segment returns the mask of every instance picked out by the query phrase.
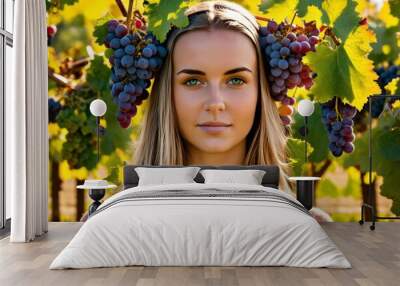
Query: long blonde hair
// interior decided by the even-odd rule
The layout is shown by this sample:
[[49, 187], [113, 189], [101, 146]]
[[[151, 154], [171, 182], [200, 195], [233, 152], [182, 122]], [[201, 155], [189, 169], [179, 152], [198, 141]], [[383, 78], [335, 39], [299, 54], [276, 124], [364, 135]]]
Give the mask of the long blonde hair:
[[184, 13], [189, 17], [189, 25], [182, 29], [175, 28], [170, 30], [167, 36], [166, 45], [169, 51], [162, 68], [155, 78], [149, 99], [147, 112], [144, 117], [141, 133], [136, 145], [134, 159], [134, 164], [163, 165], [186, 165], [186, 152], [184, 142], [179, 132], [172, 94], [172, 81], [173, 65], [172, 52], [178, 37], [183, 34], [193, 30], [217, 28], [238, 31], [250, 38], [256, 50], [258, 60], [259, 80], [259, 98], [253, 125], [246, 139], [246, 148], [245, 165], [277, 165], [280, 169], [279, 189], [291, 193], [287, 179], [290, 168], [287, 162], [286, 146], [287, 142], [287, 136], [291, 131], [283, 126], [280, 119], [277, 107], [270, 95], [263, 56], [259, 43], [258, 24], [254, 16], [245, 8], [237, 4], [226, 1], [205, 1], [191, 7]]

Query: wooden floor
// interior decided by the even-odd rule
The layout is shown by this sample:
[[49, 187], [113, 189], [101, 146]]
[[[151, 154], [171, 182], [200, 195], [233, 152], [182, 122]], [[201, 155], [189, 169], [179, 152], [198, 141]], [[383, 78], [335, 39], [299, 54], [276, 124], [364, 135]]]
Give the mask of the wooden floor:
[[66, 245], [83, 223], [64, 223], [54, 222], [49, 224], [49, 232], [45, 235], [30, 243], [9, 243], [9, 237], [0, 240], [0, 286], [35, 285], [71, 286], [102, 285], [135, 285], [139, 286], [156, 285], [178, 286], [183, 285], [225, 285], [229, 286], [240, 285], [258, 286], [265, 285], [387, 285], [400, 285], [400, 223], [378, 222], [375, 231], [369, 231], [369, 223], [361, 226], [356, 223], [324, 223], [322, 226], [352, 264], [353, 269], [322, 269], [283, 267], [129, 267], [86, 269], [78, 270], [48, 270], [49, 265], [52, 261]]

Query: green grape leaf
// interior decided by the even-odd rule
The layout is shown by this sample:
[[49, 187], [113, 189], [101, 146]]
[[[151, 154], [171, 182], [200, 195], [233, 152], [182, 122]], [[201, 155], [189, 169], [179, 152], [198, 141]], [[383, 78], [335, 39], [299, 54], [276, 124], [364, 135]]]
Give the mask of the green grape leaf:
[[400, 18], [400, 1], [396, 0], [389, 0], [390, 10], [392, 15], [398, 18]]
[[380, 134], [380, 136], [376, 139], [379, 146], [384, 146], [384, 148], [380, 148], [378, 149], [384, 159], [391, 161], [400, 161], [400, 128], [393, 128], [393, 129], [385, 131], [384, 133]]
[[87, 156], [83, 159], [84, 158], [80, 158], [82, 163], [80, 166], [83, 167], [83, 166], [87, 168], [88, 170], [92, 170], [96, 167], [97, 163], [97, 153], [93, 152], [87, 152], [82, 154]]
[[373, 51], [372, 49], [370, 57], [375, 63], [391, 62], [395, 62], [397, 58], [400, 53], [400, 46], [398, 43], [396, 34], [400, 32], [400, 27], [391, 27], [389, 28], [385, 26], [383, 22], [377, 21], [373, 27], [373, 30], [376, 34], [377, 42], [372, 45]]
[[90, 62], [90, 66], [88, 70], [87, 71], [87, 75], [86, 77], [88, 85], [93, 89], [99, 91], [104, 92], [108, 92], [109, 90], [110, 73], [111, 73], [110, 69], [104, 62], [104, 57], [98, 56], [96, 55], [92, 61]]
[[322, 7], [326, 14], [329, 21], [326, 21], [326, 17], [322, 21], [333, 27], [333, 30], [336, 36], [338, 36], [343, 42], [347, 40], [348, 36], [350, 36], [352, 32], [359, 24], [360, 16], [356, 10], [357, 1], [349, 0], [330, 0], [326, 1], [323, 1]]
[[360, 111], [368, 100], [368, 96], [381, 93], [378, 84], [374, 81], [379, 77], [373, 70], [373, 62], [368, 59], [368, 54], [371, 50], [370, 43], [375, 41], [374, 35], [364, 26], [359, 26], [351, 33], [344, 44], [335, 49], [333, 49], [323, 44], [318, 46], [316, 53], [309, 53], [305, 59], [309, 64], [312, 69], [318, 75], [311, 90], [318, 101], [325, 102], [336, 96], [340, 97], [344, 102], [353, 105]]
[[[313, 153], [309, 153], [309, 160], [316, 163], [325, 160], [328, 156], [329, 152], [328, 145], [329, 144], [327, 131], [321, 120], [321, 111], [320, 104], [316, 103], [314, 113], [308, 117], [308, 129], [307, 140], [311, 145], [313, 149]], [[300, 139], [304, 142], [304, 138], [299, 132], [300, 127], [304, 126], [304, 118], [297, 112], [294, 117], [295, 122], [292, 127], [294, 137]], [[304, 144], [303, 146], [303, 158], [304, 156]]]
[[264, 12], [266, 17], [272, 19], [278, 23], [284, 21], [286, 18], [288, 21], [292, 21], [291, 20], [295, 14], [297, 6], [299, 2], [299, 0], [272, 0], [270, 1], [264, 1], [261, 5], [260, 3], [259, 9], [263, 12]]
[[[302, 176], [303, 174], [303, 166], [305, 163], [305, 152], [304, 154], [305, 148], [304, 141], [297, 139], [293, 138], [289, 138], [287, 144], [289, 156], [289, 163], [293, 171], [293, 175], [296, 176]], [[311, 144], [307, 144], [307, 151], [309, 155], [313, 150], [312, 146], [309, 145]]]
[[393, 200], [391, 211], [396, 215], [400, 215], [400, 196], [399, 185], [400, 171], [399, 164], [400, 166], [400, 161], [392, 161], [391, 163], [387, 163], [384, 167], [384, 169], [379, 170], [381, 175], [383, 176], [383, 183], [381, 187], [381, 195]]
[[105, 117], [107, 124], [105, 136], [101, 136], [101, 151], [103, 155], [108, 155], [116, 151], [116, 149], [126, 150], [129, 146], [130, 140], [129, 136], [132, 130], [132, 126], [126, 129], [120, 127], [117, 118], [118, 107], [111, 99], [111, 94], [101, 98], [107, 103], [107, 114], [106, 112]]
[[[260, 6], [260, 10], [266, 13], [266, 16], [278, 22], [282, 22], [285, 18], [290, 22], [296, 11], [300, 18], [305, 17], [310, 7], [313, 6], [321, 10], [320, 19], [313, 19], [315, 20], [331, 26], [336, 35], [344, 42], [353, 29], [357, 26], [361, 16], [358, 13], [356, 8], [357, 2], [353, 0], [301, 0], [274, 0], [272, 1], [265, 1]], [[295, 23], [299, 23], [297, 20]]]
[[[298, 3], [296, 7], [297, 8], [298, 16], [303, 17], [307, 14], [307, 11], [310, 5], [315, 6], [319, 8], [324, 14], [325, 12], [322, 8], [322, 0], [305, 0], [303, 1], [298, 1]], [[315, 20], [317, 20], [316, 18]]]
[[189, 24], [189, 22], [187, 17], [184, 13], [187, 8], [195, 1], [175, 0], [149, 0], [149, 4], [145, 8], [145, 13], [148, 17], [148, 30], [152, 32], [160, 42], [165, 42], [166, 36], [172, 25], [178, 27], [176, 28], [181, 28]]
[[319, 27], [322, 25], [322, 21], [321, 20], [323, 17], [323, 13], [324, 11], [319, 9], [317, 6], [311, 5], [307, 7], [305, 15], [300, 18], [306, 22], [315, 21], [315, 22], [318, 28]]
[[107, 14], [96, 21], [96, 24], [93, 33], [93, 37], [95, 38], [95, 42], [99, 44], [100, 45], [104, 44], [104, 40], [108, 32], [107, 23], [107, 22], [113, 18], [111, 14], [109, 13], [107, 13]]
[[268, 18], [272, 19], [277, 22], [285, 21], [285, 18], [288, 22], [292, 21], [294, 15], [297, 11], [297, 15], [294, 19], [294, 23], [298, 24], [302, 24], [299, 18], [304, 18], [309, 12], [310, 7], [314, 7], [322, 12], [314, 20], [321, 23], [321, 18], [325, 19], [324, 23], [328, 23], [328, 18], [325, 11], [322, 8], [322, 0], [306, 0], [302, 1], [298, 0], [274, 0], [270, 1], [264, 1], [259, 5], [259, 9], [265, 13]]

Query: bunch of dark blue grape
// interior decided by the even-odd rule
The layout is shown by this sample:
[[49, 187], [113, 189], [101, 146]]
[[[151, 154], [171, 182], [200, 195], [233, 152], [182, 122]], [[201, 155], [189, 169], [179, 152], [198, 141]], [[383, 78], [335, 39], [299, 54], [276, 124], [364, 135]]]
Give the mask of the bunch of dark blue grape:
[[340, 99], [336, 97], [325, 103], [321, 104], [322, 112], [322, 120], [328, 132], [329, 148], [332, 154], [336, 157], [341, 156], [343, 152], [349, 153], [353, 152], [354, 148], [354, 143], [355, 135], [353, 129], [354, 124], [353, 119], [357, 112], [356, 108], [348, 104], [344, 104]]
[[[305, 23], [304, 27], [294, 25], [283, 22], [278, 25], [275, 21], [270, 20], [266, 26], [260, 28], [260, 43], [266, 62], [268, 69], [268, 77], [270, 85], [271, 95], [274, 100], [279, 101], [284, 105], [294, 105], [295, 99], [287, 95], [288, 90], [297, 87], [304, 87], [309, 90], [313, 84], [313, 79], [314, 75], [311, 70], [306, 64], [302, 63], [302, 57], [310, 51], [315, 51], [315, 47], [319, 41], [319, 31], [314, 22]], [[289, 116], [281, 114], [281, 118], [285, 126], [291, 122], [285, 118]]]
[[56, 121], [57, 116], [62, 109], [62, 105], [57, 101], [52, 98], [49, 98], [48, 101], [48, 114], [49, 122], [53, 123], [57, 122]]
[[130, 125], [131, 119], [137, 112], [137, 106], [150, 95], [147, 89], [150, 85], [150, 81], [161, 68], [163, 61], [167, 54], [167, 49], [159, 43], [155, 36], [150, 32], [145, 32], [144, 27], [138, 18], [135, 22], [136, 29], [131, 30], [123, 23], [114, 19], [107, 22], [108, 32], [104, 41], [105, 44], [109, 49], [105, 52], [112, 66], [111, 81], [110, 87], [114, 102], [119, 106], [117, 117], [121, 127], [126, 128]]
[[[379, 76], [378, 81], [379, 86], [380, 86], [382, 92], [382, 96], [387, 94], [385, 89], [386, 85], [390, 83], [393, 79], [400, 77], [400, 67], [395, 65], [393, 65], [386, 69], [383, 67], [377, 69], [376, 71]], [[384, 109], [386, 101], [388, 101], [384, 98], [377, 98], [372, 100], [371, 113], [372, 118], [378, 118]], [[368, 101], [364, 107], [364, 108], [368, 109], [369, 108], [368, 103]]]

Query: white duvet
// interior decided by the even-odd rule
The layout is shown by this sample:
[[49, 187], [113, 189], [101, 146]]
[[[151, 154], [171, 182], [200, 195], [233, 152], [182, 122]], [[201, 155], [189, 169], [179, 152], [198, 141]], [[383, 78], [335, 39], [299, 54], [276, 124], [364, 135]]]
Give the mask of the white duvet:
[[[95, 214], [85, 222], [74, 237], [50, 265], [50, 269], [108, 267], [135, 265], [156, 266], [275, 266], [349, 268], [352, 266], [314, 218], [291, 196], [275, 189], [256, 185], [222, 184], [208, 184], [190, 183], [186, 184], [140, 186], [128, 189], [114, 195], [103, 202]], [[211, 190], [216, 191], [262, 191], [271, 198], [245, 196], [209, 197], [182, 196], [151, 198], [138, 198], [127, 200], [121, 198], [157, 191], [196, 191], [206, 193]]]

